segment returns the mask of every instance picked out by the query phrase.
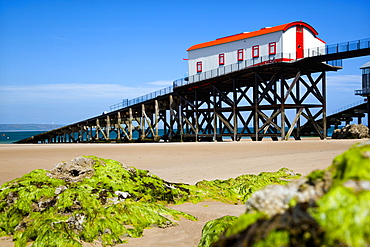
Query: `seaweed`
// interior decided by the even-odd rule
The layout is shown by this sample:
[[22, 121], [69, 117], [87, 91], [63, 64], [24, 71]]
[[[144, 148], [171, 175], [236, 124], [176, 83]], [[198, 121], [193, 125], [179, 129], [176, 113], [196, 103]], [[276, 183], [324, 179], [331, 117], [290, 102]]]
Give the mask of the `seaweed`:
[[230, 216], [229, 215], [207, 222], [202, 231], [202, 237], [198, 245], [198, 247], [208, 246], [213, 242], [218, 241], [219, 237], [225, 230], [226, 229], [231, 226], [238, 217], [234, 216]]
[[326, 195], [317, 202], [318, 207], [311, 210], [311, 214], [325, 231], [323, 242], [330, 246], [341, 243], [348, 246], [368, 246], [370, 243], [370, 191], [362, 190], [364, 191], [356, 192], [351, 188], [349, 188], [338, 184], [331, 189]]
[[185, 218], [191, 220], [196, 220], [196, 218], [188, 214], [165, 207], [167, 203], [175, 203], [183, 197], [188, 195], [186, 188], [177, 188], [183, 184], [176, 185], [169, 183], [146, 171], [133, 168], [126, 168], [116, 161], [91, 156], [87, 158], [95, 160], [94, 170], [95, 174], [90, 178], [86, 178], [79, 182], [71, 183], [47, 176], [47, 170], [37, 170], [4, 184], [0, 190], [0, 236], [13, 235], [16, 246], [26, 246], [28, 242], [33, 242], [33, 246], [57, 246], [81, 246], [82, 241], [91, 242], [98, 240], [104, 245], [113, 245], [125, 242], [128, 237], [142, 237], [143, 229], [151, 227], [166, 227], [174, 225], [173, 219]]
[[[234, 221], [216, 241], [205, 246], [348, 246], [363, 247], [370, 246], [370, 145], [367, 141], [366, 143], [353, 145], [349, 150], [334, 158], [332, 165], [326, 169], [314, 171], [307, 176], [305, 182], [298, 189], [307, 194], [312, 193], [304, 190], [310, 186], [319, 192], [314, 202], [310, 201], [303, 203], [293, 197], [288, 205], [288, 209], [282, 213], [278, 213], [269, 217], [262, 211], [254, 212], [247, 212]], [[324, 192], [321, 196], [320, 190]]]
[[245, 203], [249, 199], [252, 193], [263, 188], [268, 185], [275, 184], [286, 184], [289, 182], [283, 179], [296, 179], [301, 177], [301, 174], [297, 173], [297, 174], [286, 168], [282, 168], [275, 172], [263, 172], [257, 175], [249, 174], [242, 175], [235, 178], [231, 178], [226, 180], [218, 180], [208, 181], [204, 180], [196, 183], [195, 191], [192, 191], [192, 197], [199, 198], [199, 200], [203, 200], [206, 198], [215, 200], [227, 203], [234, 203], [232, 204]]
[[[244, 175], [226, 180], [202, 181], [194, 185], [179, 183], [170, 183], [147, 171], [131, 167], [126, 167], [117, 161], [90, 156], [84, 156], [73, 161], [77, 164], [73, 169], [78, 168], [78, 162], [84, 165], [88, 164], [89, 177], [80, 176], [82, 172], [76, 170], [68, 171], [58, 177], [58, 167], [50, 172], [39, 169], [14, 180], [6, 183], [0, 189], [0, 236], [13, 235], [15, 245], [21, 247], [26, 246], [28, 242], [32, 242], [34, 246], [62, 246], [81, 246], [83, 242], [91, 242], [100, 241], [103, 246], [112, 245], [126, 242], [130, 238], [141, 237], [145, 228], [158, 227], [163, 228], [176, 225], [173, 221], [182, 218], [195, 221], [196, 218], [188, 214], [165, 207], [169, 204], [178, 204], [188, 202], [195, 203], [206, 200], [216, 200], [233, 204], [244, 202], [255, 191], [269, 184], [283, 184], [288, 183], [283, 178], [296, 178], [301, 175], [293, 174], [290, 170], [282, 169], [274, 173], [262, 173], [258, 175]], [[231, 221], [223, 220], [216, 228], [221, 229]], [[68, 179], [68, 174], [73, 177]]]

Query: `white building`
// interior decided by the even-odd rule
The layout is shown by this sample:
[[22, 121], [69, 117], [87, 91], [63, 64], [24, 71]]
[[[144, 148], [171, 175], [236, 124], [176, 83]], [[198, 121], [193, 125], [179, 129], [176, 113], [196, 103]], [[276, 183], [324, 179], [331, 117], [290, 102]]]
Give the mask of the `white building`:
[[[318, 33], [313, 27], [306, 23], [301, 21], [298, 21], [273, 27], [263, 28], [257, 31], [247, 32], [221, 38], [211, 41], [194, 45], [188, 49], [188, 72], [190, 81], [194, 81], [190, 77], [208, 72], [217, 73], [221, 70], [225, 73], [228, 67], [236, 65], [241, 68], [269, 63], [273, 61], [278, 62], [285, 62], [309, 56], [313, 56], [318, 53], [325, 53], [325, 42], [317, 37]], [[214, 76], [205, 76], [209, 78]]]

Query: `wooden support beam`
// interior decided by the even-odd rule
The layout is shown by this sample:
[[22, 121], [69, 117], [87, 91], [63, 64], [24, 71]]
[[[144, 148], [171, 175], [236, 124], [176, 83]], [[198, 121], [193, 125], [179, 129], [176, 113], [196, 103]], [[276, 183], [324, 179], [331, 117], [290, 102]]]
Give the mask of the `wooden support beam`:
[[213, 141], [216, 142], [217, 140], [217, 119], [216, 115], [217, 117], [216, 108], [216, 92], [214, 87], [212, 87], [213, 105], [213, 132], [214, 136], [213, 137]]
[[129, 108], [129, 114], [128, 127], [129, 141], [132, 141], [133, 139], [133, 117], [132, 108]]
[[[286, 92], [282, 103], [286, 104], [285, 103], [289, 96], [292, 92], [293, 89], [300, 77], [301, 73], [299, 70], [295, 77], [293, 81]], [[296, 100], [295, 103], [297, 103]]]
[[279, 109], [270, 116], [272, 117], [269, 117], [261, 111], [257, 109], [258, 114], [264, 118], [265, 120], [264, 124], [257, 130], [258, 132], [267, 127], [266, 132], [270, 125], [272, 125], [279, 131], [281, 131], [281, 128], [273, 121], [278, 114], [280, 113], [280, 109]]
[[117, 122], [116, 126], [117, 132], [117, 141], [122, 139], [121, 136], [121, 130], [120, 132], [121, 128], [121, 114], [118, 110], [117, 115]]
[[237, 141], [238, 126], [237, 115], [237, 105], [236, 100], [237, 102], [237, 96], [236, 81], [237, 80], [233, 79], [233, 112], [233, 123], [234, 127], [233, 132], [233, 141]]
[[326, 110], [326, 73], [324, 70], [322, 73], [322, 95], [323, 101], [322, 99], [323, 107], [323, 118], [322, 116], [323, 122], [323, 131], [324, 139], [328, 138], [327, 137], [327, 127]]
[[110, 119], [109, 115], [107, 115], [106, 122], [106, 127], [105, 132], [106, 130], [106, 141], [110, 140], [110, 126], [111, 128], [110, 123]]
[[160, 140], [159, 131], [159, 125], [158, 127], [159, 121], [159, 109], [158, 100], [155, 100], [154, 102], [155, 108], [154, 106], [155, 110], [155, 121], [154, 119], [155, 123], [154, 126], [155, 130], [155, 134], [153, 134], [154, 141], [158, 141]]
[[195, 103], [194, 106], [195, 106], [195, 110], [194, 114], [195, 114], [194, 118], [195, 124], [195, 139], [196, 143], [198, 141], [199, 125], [199, 121], [198, 106], [199, 108], [198, 103], [198, 93], [196, 89], [194, 92]]
[[254, 121], [253, 125], [255, 134], [254, 139], [257, 141], [259, 139], [258, 134], [259, 125], [258, 110], [258, 104], [259, 106], [258, 97], [258, 81], [259, 77], [258, 73], [254, 73], [255, 75], [255, 81], [253, 90], [253, 94], [254, 112]]
[[300, 108], [293, 121], [292, 124], [289, 129], [284, 139], [285, 140], [287, 141], [289, 138], [289, 137], [291, 134], [294, 128], [294, 127], [299, 119], [304, 108]]
[[[280, 111], [281, 113], [281, 139], [283, 140], [285, 136], [285, 100], [283, 99], [281, 103]], [[282, 73], [280, 83], [280, 93], [281, 97], [283, 97], [285, 89], [284, 85], [285, 81], [285, 78], [284, 73]]]

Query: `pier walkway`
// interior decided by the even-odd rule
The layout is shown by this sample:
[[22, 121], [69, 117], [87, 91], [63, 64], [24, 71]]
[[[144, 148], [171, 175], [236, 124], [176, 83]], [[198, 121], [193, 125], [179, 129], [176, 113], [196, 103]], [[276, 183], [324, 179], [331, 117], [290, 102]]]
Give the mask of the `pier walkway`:
[[244, 137], [260, 140], [264, 137], [270, 137], [274, 140], [285, 140], [292, 136], [296, 139], [300, 139], [302, 126], [311, 126], [315, 133], [323, 140], [326, 136], [327, 119], [326, 114], [326, 72], [341, 69], [341, 59], [370, 55], [370, 39], [360, 40], [306, 50], [304, 58], [281, 62], [280, 57], [295, 57], [294, 54], [277, 54], [275, 58], [268, 57], [261, 57], [259, 61], [249, 60], [214, 70], [203, 72], [191, 77], [174, 81], [173, 86], [130, 100], [125, 100], [111, 107], [110, 111], [94, 117], [22, 140], [16, 143], [50, 143], [105, 142], [163, 141], [221, 141], [224, 136], [237, 141]]

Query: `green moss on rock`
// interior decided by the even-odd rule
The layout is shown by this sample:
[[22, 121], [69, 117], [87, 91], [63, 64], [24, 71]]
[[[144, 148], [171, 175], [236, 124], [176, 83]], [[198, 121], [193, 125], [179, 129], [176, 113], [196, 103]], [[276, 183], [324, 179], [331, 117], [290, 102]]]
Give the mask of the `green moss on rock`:
[[165, 204], [179, 202], [190, 195], [185, 185], [169, 183], [146, 171], [133, 168], [126, 168], [116, 161], [103, 159], [95, 157], [88, 157], [95, 161], [94, 169], [96, 173], [90, 178], [86, 178], [78, 182], [67, 182], [63, 180], [49, 177], [46, 170], [36, 170], [10, 182], [4, 184], [0, 190], [0, 235], [14, 235], [15, 246], [25, 246], [29, 242], [33, 242], [33, 246], [59, 246], [81, 246], [82, 241], [89, 242], [100, 240], [103, 245], [113, 245], [124, 242], [129, 237], [140, 237], [144, 229], [150, 227], [167, 227], [175, 224], [171, 221], [181, 217], [192, 220], [196, 220], [196, 218], [188, 214], [165, 207]]
[[317, 202], [318, 206], [317, 208], [312, 209], [311, 213], [313, 216], [325, 231], [323, 242], [330, 246], [341, 243], [348, 246], [369, 246], [370, 242], [370, 181], [367, 181], [368, 190], [355, 191], [352, 187], [347, 187], [349, 183], [335, 185], [326, 195]]
[[213, 242], [218, 241], [219, 237], [227, 228], [231, 226], [238, 217], [234, 216], [228, 216], [228, 215], [223, 217], [207, 222], [202, 231], [202, 237], [198, 245], [198, 247], [208, 246]]
[[[308, 175], [304, 184], [299, 187], [303, 194], [309, 194], [314, 191], [321, 191], [326, 192], [316, 198], [314, 202], [308, 201], [303, 203], [293, 197], [287, 210], [282, 213], [278, 213], [268, 218], [263, 214], [263, 210], [256, 212], [244, 214], [238, 218], [212, 246], [346, 246], [363, 247], [370, 246], [370, 142], [365, 143], [354, 145], [347, 151], [335, 158], [331, 166], [324, 170], [315, 171]], [[315, 189], [305, 191], [306, 187], [311, 187]]]
[[261, 189], [268, 185], [275, 184], [286, 184], [289, 182], [283, 179], [296, 179], [301, 177], [301, 174], [296, 174], [292, 171], [286, 168], [282, 168], [276, 172], [263, 172], [257, 175], [249, 174], [239, 176], [235, 178], [231, 178], [226, 180], [218, 180], [208, 181], [204, 180], [196, 183], [196, 189], [192, 188], [192, 195], [194, 202], [198, 196], [200, 201], [205, 199], [203, 198], [207, 198], [228, 203], [232, 203], [237, 204], [246, 202], [252, 194], [254, 192]]
[[349, 179], [361, 180], [370, 180], [370, 147], [369, 142], [365, 142], [367, 143], [353, 145], [349, 150], [338, 156], [333, 160], [333, 164], [329, 167], [329, 171], [331, 171], [334, 180], [345, 181]]
[[[117, 161], [90, 156], [76, 158], [74, 161], [59, 163], [52, 171], [37, 170], [2, 185], [0, 189], [0, 236], [13, 235], [16, 246], [25, 247], [30, 241], [35, 246], [66, 246], [81, 246], [83, 242], [90, 242], [100, 241], [104, 246], [124, 243], [130, 237], [141, 237], [145, 228], [156, 227], [163, 228], [174, 225], [173, 220], [184, 218], [191, 220], [197, 220], [193, 216], [179, 211], [167, 208], [166, 204], [177, 204], [187, 202], [198, 202], [209, 199], [236, 204], [247, 199], [253, 191], [257, 190], [269, 184], [283, 184], [287, 182], [280, 178], [295, 178], [299, 176], [286, 169], [282, 169], [275, 173], [262, 173], [258, 175], [243, 175], [234, 179], [210, 181], [203, 181], [195, 185], [168, 182], [152, 174], [148, 171], [124, 166]], [[224, 220], [216, 228], [221, 229], [222, 225], [227, 225], [228, 220]], [[64, 169], [69, 166], [71, 170]]]

